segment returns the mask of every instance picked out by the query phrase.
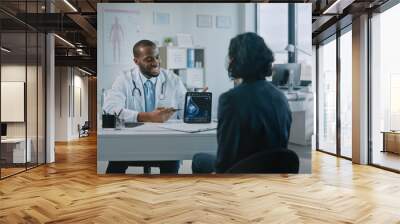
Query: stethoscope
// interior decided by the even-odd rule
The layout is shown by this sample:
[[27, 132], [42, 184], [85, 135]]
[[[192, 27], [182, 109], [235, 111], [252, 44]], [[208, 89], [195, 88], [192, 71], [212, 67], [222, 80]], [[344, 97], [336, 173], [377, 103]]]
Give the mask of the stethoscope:
[[[132, 83], [134, 88], [133, 88], [132, 92], [132, 96], [136, 95], [135, 94], [135, 91], [138, 92], [139, 96], [142, 96], [142, 93], [140, 89], [138, 88], [137, 87], [136, 83], [134, 79], [133, 75], [131, 75], [132, 77]], [[161, 100], [165, 99], [165, 89], [166, 79], [161, 85], [161, 93], [159, 97], [160, 101]], [[142, 85], [143, 87], [143, 81], [141, 77], [140, 78]], [[158, 77], [157, 77], [155, 86], [157, 85]]]

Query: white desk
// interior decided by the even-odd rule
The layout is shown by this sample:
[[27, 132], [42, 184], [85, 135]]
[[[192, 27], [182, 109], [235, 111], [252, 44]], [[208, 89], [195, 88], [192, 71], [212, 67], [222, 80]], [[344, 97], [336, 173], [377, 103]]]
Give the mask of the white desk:
[[[9, 160], [5, 159], [10, 163], [25, 163], [26, 158], [27, 158], [27, 162], [31, 162], [31, 140], [32, 139], [28, 138], [27, 139], [28, 144], [25, 144], [25, 138], [8, 138], [4, 139], [1, 139], [2, 149], [2, 158], [5, 153], [3, 153], [8, 151], [12, 153], [12, 162], [10, 157]], [[27, 145], [26, 150], [25, 149], [25, 145]]]
[[313, 128], [314, 116], [314, 100], [313, 93], [309, 92], [295, 91], [290, 93], [286, 91], [283, 91], [286, 96], [288, 100], [289, 105], [292, 112], [292, 122], [289, 141], [290, 143], [297, 144], [305, 146], [307, 145], [311, 145], [311, 139], [313, 132], [314, 126]]
[[194, 154], [201, 152], [210, 153], [216, 153], [217, 147], [216, 130], [194, 133], [187, 133], [164, 129], [157, 126], [161, 124], [149, 123], [133, 128], [125, 128], [121, 130], [109, 129], [99, 129], [98, 134], [97, 157], [99, 161], [137, 161], [160, 160], [191, 160]]

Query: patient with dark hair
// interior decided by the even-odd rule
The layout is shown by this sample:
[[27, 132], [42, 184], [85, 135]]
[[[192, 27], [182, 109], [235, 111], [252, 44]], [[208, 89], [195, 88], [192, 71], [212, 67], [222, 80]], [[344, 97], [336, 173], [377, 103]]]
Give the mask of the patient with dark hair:
[[217, 138], [218, 146], [217, 155], [201, 153], [194, 155], [192, 162], [192, 169], [193, 173], [225, 173], [238, 162], [264, 150], [274, 150], [282, 148], [287, 148], [292, 118], [287, 99], [283, 93], [264, 79], [272, 74], [272, 65], [274, 58], [272, 51], [268, 48], [263, 39], [255, 33], [243, 33], [231, 39], [228, 52], [228, 64], [227, 68], [229, 75], [235, 82], [236, 86], [219, 97]]

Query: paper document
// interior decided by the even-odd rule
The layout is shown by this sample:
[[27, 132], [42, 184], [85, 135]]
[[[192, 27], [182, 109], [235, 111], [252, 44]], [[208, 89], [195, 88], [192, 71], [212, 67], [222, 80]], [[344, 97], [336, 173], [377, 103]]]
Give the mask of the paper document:
[[212, 123], [202, 124], [198, 124], [178, 123], [167, 123], [159, 125], [159, 127], [172, 130], [190, 133], [193, 133], [206, 131], [213, 130], [217, 129], [217, 123], [212, 122]]

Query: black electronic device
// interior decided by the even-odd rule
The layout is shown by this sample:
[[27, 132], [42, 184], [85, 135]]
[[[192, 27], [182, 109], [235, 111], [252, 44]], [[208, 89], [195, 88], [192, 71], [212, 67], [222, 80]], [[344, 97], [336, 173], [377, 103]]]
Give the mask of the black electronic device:
[[132, 128], [140, 126], [144, 124], [143, 122], [125, 122], [124, 124], [126, 128]]
[[212, 97], [212, 93], [208, 92], [187, 92], [186, 95], [185, 99], [184, 116], [184, 123], [211, 123], [211, 119]]
[[6, 137], [7, 135], [7, 124], [5, 123], [1, 123], [1, 136], [4, 137], [2, 136]]
[[295, 63], [288, 63], [286, 64], [274, 64], [273, 66], [273, 70], [272, 83], [276, 86], [288, 86], [292, 81], [292, 86], [300, 86], [301, 82], [300, 78], [301, 72], [301, 64]]

